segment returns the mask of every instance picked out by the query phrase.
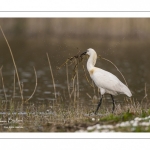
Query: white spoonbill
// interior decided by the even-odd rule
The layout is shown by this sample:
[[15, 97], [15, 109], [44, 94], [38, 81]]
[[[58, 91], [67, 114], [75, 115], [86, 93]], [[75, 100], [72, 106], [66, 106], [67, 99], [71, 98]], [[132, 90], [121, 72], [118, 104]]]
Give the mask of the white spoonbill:
[[109, 72], [104, 70], [97, 67], [95, 67], [96, 62], [97, 58], [97, 55], [94, 49], [90, 48], [85, 52], [82, 54], [85, 55], [85, 54], [89, 55], [89, 57], [87, 63], [87, 69], [90, 75], [90, 76], [98, 88], [100, 89], [101, 97], [96, 110], [95, 113], [96, 114], [98, 110], [101, 105], [103, 97], [104, 94], [106, 93], [110, 94], [111, 98], [112, 98], [113, 106], [112, 112], [114, 112], [115, 106], [115, 102], [113, 96], [113, 95], [124, 94], [130, 97], [132, 96], [131, 92], [128, 87], [121, 82], [116, 76]]

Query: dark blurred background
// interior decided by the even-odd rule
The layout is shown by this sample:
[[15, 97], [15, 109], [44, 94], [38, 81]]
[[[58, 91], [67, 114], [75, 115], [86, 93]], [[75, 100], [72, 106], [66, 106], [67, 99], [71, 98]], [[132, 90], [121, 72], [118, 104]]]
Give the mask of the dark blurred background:
[[[149, 77], [150, 57], [150, 18], [0, 18], [0, 24], [7, 38], [12, 49], [19, 72], [21, 80], [24, 84], [26, 95], [30, 95], [32, 93], [35, 81], [32, 66], [34, 65], [37, 71], [38, 79], [38, 89], [33, 99], [45, 100], [43, 98], [49, 100], [49, 98], [54, 96], [53, 93], [52, 82], [47, 60], [46, 55], [46, 51], [49, 54], [52, 65], [58, 92], [63, 93], [61, 92], [67, 89], [65, 67], [58, 71], [56, 67], [61, 65], [67, 58], [76, 55], [79, 51], [83, 52], [90, 47], [95, 49], [97, 53], [110, 60], [117, 65], [117, 66], [124, 75], [132, 92], [135, 99], [141, 100], [145, 94], [145, 82], [147, 86], [147, 91], [149, 91], [150, 75]], [[3, 73], [8, 95], [11, 95], [11, 87], [13, 90], [13, 73], [14, 69], [9, 50], [1, 33], [0, 34], [0, 65], [3, 66]], [[80, 94], [83, 99], [88, 99], [86, 93], [89, 93], [92, 97], [94, 94], [90, 86], [86, 81], [83, 75], [83, 70], [81, 66], [79, 68]], [[109, 71], [116, 75], [123, 83], [124, 81], [114, 66], [107, 62], [106, 61], [98, 60], [96, 66]], [[69, 66], [69, 73], [71, 79], [71, 76], [73, 67]], [[119, 102], [120, 97], [116, 98]], [[3, 96], [2, 89], [1, 90], [2, 97]], [[51, 90], [51, 93], [46, 92]]]
[[19, 38], [39, 38], [41, 39], [47, 36], [48, 39], [53, 38], [61, 39], [68, 38], [88, 38], [111, 39], [125, 38], [128, 39], [149, 39], [150, 37], [150, 19], [148, 18], [52, 18], [54, 19], [48, 18], [2, 18], [4, 19], [0, 19], [0, 23], [3, 28], [5, 29], [5, 33], [9, 33], [9, 38], [12, 39], [17, 36]]

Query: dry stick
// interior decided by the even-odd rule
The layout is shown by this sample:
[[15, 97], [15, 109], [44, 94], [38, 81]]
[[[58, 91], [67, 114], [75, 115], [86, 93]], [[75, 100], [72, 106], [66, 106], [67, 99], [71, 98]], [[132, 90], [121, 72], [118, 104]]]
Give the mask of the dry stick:
[[146, 82], [145, 84], [145, 89], [146, 101], [147, 106], [148, 104], [147, 105], [148, 100], [148, 96], [146, 86]]
[[66, 63], [66, 69], [67, 81], [68, 93], [71, 100], [70, 87], [68, 74], [68, 65]]
[[87, 93], [86, 93], [89, 98], [92, 99], [92, 97]]
[[77, 76], [76, 75], [77, 70], [78, 62], [76, 64], [76, 60], [74, 60], [75, 62], [75, 66], [73, 70], [74, 72], [72, 79], [73, 79]]
[[94, 94], [95, 95], [96, 95], [94, 83], [94, 81], [92, 81], [93, 88]]
[[78, 69], [77, 70], [77, 100], [79, 97], [79, 80]]
[[75, 58], [74, 63], [75, 61], [75, 66], [74, 71], [75, 73], [74, 77], [76, 77], [76, 81], [75, 79], [76, 82], [74, 82], [74, 106], [75, 106], [77, 98], [77, 81], [78, 83], [77, 79], [78, 81], [77, 76], [77, 70], [78, 62]]
[[78, 72], [78, 68], [77, 67], [79, 63], [77, 59], [75, 59], [76, 68], [75, 69], [75, 73], [77, 78], [76, 79], [76, 91], [75, 89], [76, 95], [76, 99], [79, 98], [79, 81]]
[[12, 100], [15, 96], [15, 69], [14, 72], [14, 80], [13, 93], [11, 98], [11, 102]]
[[13, 62], [15, 69], [17, 77], [20, 90], [21, 98], [23, 103], [23, 97], [21, 85], [19, 77], [17, 68], [13, 55], [12, 51], [6, 37], [0, 25], [0, 28], [5, 40], [10, 51], [10, 52]]
[[57, 69], [59, 69], [63, 66], [65, 66], [70, 59], [68, 58], [62, 65], [58, 67], [57, 65]]
[[97, 88], [98, 96], [100, 96], [100, 90], [101, 89]]
[[14, 71], [14, 86], [13, 95], [13, 99], [15, 96], [15, 69]]
[[98, 57], [102, 59], [103, 59], [109, 62], [113, 65], [114, 65], [118, 72], [120, 73], [124, 80], [126, 85], [128, 86], [127, 82], [126, 81], [124, 76], [123, 75], [114, 63], [113, 63], [109, 60], [100, 56]]
[[145, 95], [141, 101], [141, 106], [143, 103], [143, 101], [146, 97], [147, 99], [147, 93], [146, 86], [146, 82], [145, 85]]
[[[72, 88], [73, 88], [71, 93], [71, 97], [72, 95], [75, 91], [75, 84], [76, 72], [75, 73], [72, 79]], [[76, 62], [74, 60], [74, 62], [76, 66]]]
[[82, 65], [84, 72], [85, 77], [87, 81], [90, 85], [90, 86], [94, 88], [94, 87], [90, 82], [87, 76], [86, 77], [86, 73], [84, 65], [82, 63]]
[[2, 82], [3, 89], [5, 97], [6, 102], [7, 101], [7, 97], [4, 84], [2, 72], [2, 69], [3, 65], [0, 69], [0, 71]]
[[33, 67], [35, 75], [35, 81], [36, 79], [35, 84], [35, 85], [33, 93], [31, 95], [25, 102], [28, 102], [33, 96], [36, 90], [37, 86], [37, 75], [34, 65]]
[[23, 96], [23, 86], [24, 88], [23, 82], [21, 84], [22, 94]]
[[71, 97], [74, 92], [74, 82], [76, 77], [72, 79], [72, 91], [70, 95], [71, 95]]
[[146, 98], [148, 101], [148, 97], [146, 96], [148, 96], [147, 92], [146, 83], [145, 84], [145, 92]]
[[77, 96], [76, 91], [77, 89], [76, 84], [74, 88], [75, 89], [74, 92], [74, 107], [75, 105], [76, 98]]
[[56, 94], [56, 90], [54, 78], [51, 65], [48, 53], [46, 53], [49, 65], [49, 68], [51, 73], [52, 79], [54, 90], [55, 96], [55, 100], [57, 98]]

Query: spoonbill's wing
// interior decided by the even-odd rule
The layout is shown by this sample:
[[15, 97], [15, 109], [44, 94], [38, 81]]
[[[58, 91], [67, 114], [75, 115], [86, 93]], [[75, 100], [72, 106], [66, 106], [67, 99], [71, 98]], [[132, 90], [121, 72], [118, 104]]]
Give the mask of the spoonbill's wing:
[[114, 91], [119, 93], [123, 93], [129, 96], [130, 98], [132, 94], [131, 93], [127, 86], [122, 83], [116, 76], [109, 72], [95, 67], [93, 73], [92, 75], [91, 73], [91, 77], [97, 86], [110, 91]]

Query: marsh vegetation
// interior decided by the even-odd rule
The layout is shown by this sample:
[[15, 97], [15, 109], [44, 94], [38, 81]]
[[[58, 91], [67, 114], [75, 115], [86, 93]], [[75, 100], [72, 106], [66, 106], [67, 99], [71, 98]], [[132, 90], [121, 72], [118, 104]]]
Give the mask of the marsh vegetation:
[[[56, 40], [56, 38], [46, 39], [44, 38], [41, 40], [34, 38], [29, 40], [21, 39], [9, 40], [9, 35], [8, 33], [5, 38], [0, 34], [2, 38], [0, 46], [0, 61], [1, 65], [0, 74], [1, 79], [0, 84], [0, 132], [76, 132], [84, 131], [89, 132], [95, 131], [104, 132], [118, 131], [127, 132], [150, 132], [149, 121], [150, 110], [149, 93], [149, 82], [150, 84], [149, 71], [149, 47], [148, 40], [144, 40], [139, 39], [133, 40], [127, 39], [123, 37], [119, 39], [117, 38], [113, 40], [99, 40], [98, 38], [84, 39], [82, 36], [78, 41], [76, 37], [72, 39], [68, 37], [64, 39]], [[74, 67], [77, 62], [76, 58], [65, 66], [58, 70], [57, 66], [60, 66], [68, 58], [72, 58], [72, 56], [77, 56], [78, 52], [83, 52], [90, 47], [94, 47], [98, 54], [112, 61], [119, 69], [127, 81], [129, 87], [133, 93], [133, 97], [129, 99], [122, 95], [115, 97], [116, 107], [114, 114], [111, 113], [112, 107], [112, 103], [109, 96], [105, 95], [103, 103], [97, 115], [93, 115], [100, 97], [99, 91], [91, 80], [85, 68], [86, 58], [74, 68]], [[111, 63], [102, 59], [99, 59], [96, 65], [111, 72], [117, 76], [125, 83], [121, 75]], [[137, 119], [136, 123], [133, 122]], [[142, 123], [143, 121], [148, 123]]]

